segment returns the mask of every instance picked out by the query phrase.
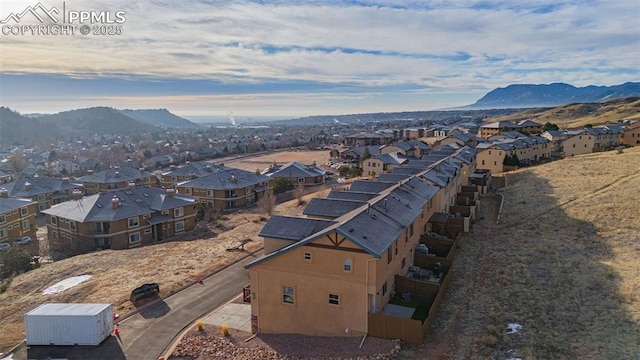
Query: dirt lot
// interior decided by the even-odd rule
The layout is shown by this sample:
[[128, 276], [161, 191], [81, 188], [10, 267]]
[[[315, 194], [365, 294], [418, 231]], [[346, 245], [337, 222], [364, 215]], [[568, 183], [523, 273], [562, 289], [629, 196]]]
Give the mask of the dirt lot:
[[[612, 152], [576, 157], [507, 174], [507, 187], [499, 191], [504, 194], [504, 206], [500, 225], [494, 222], [501, 199], [499, 195], [482, 198], [481, 203], [481, 220], [474, 225], [473, 233], [462, 236], [453, 269], [453, 280], [425, 344], [418, 346], [404, 346], [398, 359], [637, 359], [640, 347], [640, 213], [640, 147], [620, 154]], [[515, 333], [508, 333], [508, 323], [522, 326]]]
[[[128, 300], [131, 290], [140, 284], [152, 282], [159, 282], [162, 296], [189, 283], [244, 255], [242, 252], [226, 250], [238, 246], [242, 240], [251, 239], [245, 246], [245, 251], [252, 251], [262, 247], [262, 242], [257, 235], [268, 218], [257, 209], [253, 209], [220, 217], [212, 223], [204, 224], [190, 236], [185, 236], [183, 241], [174, 241], [128, 250], [106, 250], [82, 255], [44, 265], [37, 269], [15, 277], [6, 291], [0, 295], [0, 352], [4, 352], [24, 339], [23, 315], [44, 302], [105, 302], [114, 304], [114, 311], [123, 315], [135, 309], [134, 305]], [[44, 289], [66, 278], [85, 274], [93, 275], [90, 280], [58, 294], [42, 295]], [[280, 205], [275, 208], [274, 214], [301, 215], [305, 207], [298, 205], [297, 199]], [[325, 196], [328, 190], [324, 190], [316, 196]], [[304, 197], [305, 202], [315, 195], [311, 194]]]
[[267, 155], [236, 160], [225, 161], [224, 165], [254, 172], [257, 168], [261, 171], [273, 164], [275, 162], [282, 165], [292, 161], [296, 161], [308, 165], [312, 164], [314, 161], [319, 165], [324, 165], [330, 160], [330, 150], [320, 150], [316, 151], [308, 150], [295, 150], [293, 151], [275, 152], [271, 154]]

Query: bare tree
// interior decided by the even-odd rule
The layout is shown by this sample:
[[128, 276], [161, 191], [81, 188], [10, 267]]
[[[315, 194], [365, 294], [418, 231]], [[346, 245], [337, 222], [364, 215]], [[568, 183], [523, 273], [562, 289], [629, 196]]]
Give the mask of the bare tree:
[[293, 191], [293, 192], [299, 206], [304, 204], [305, 202], [303, 198], [303, 197], [305, 193], [304, 187], [301, 185], [297, 185]]
[[275, 208], [276, 202], [276, 197], [269, 194], [266, 194], [260, 198], [256, 203], [259, 209], [260, 209], [269, 216], [271, 216]]
[[9, 157], [7, 161], [7, 165], [9, 170], [16, 174], [20, 174], [21, 173], [28, 167], [28, 163], [24, 160], [22, 151], [19, 151]]

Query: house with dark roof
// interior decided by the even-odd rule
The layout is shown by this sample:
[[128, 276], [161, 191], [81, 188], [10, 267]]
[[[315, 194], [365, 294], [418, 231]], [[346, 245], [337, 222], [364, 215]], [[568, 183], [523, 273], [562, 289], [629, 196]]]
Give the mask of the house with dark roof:
[[119, 190], [129, 188], [131, 185], [140, 186], [158, 187], [158, 179], [154, 174], [135, 168], [128, 166], [117, 166], [100, 172], [95, 173], [91, 170], [88, 170], [88, 174], [77, 179], [77, 181], [83, 184], [86, 194], [90, 195], [111, 190]]
[[477, 169], [488, 170], [494, 173], [499, 173], [516, 168], [521, 165], [529, 165], [551, 159], [551, 155], [554, 150], [553, 145], [546, 137], [540, 136], [527, 136], [517, 132], [513, 137], [509, 137], [509, 133], [504, 137], [499, 137], [500, 140], [495, 140], [491, 142], [484, 142], [477, 145], [476, 148], [478, 152], [477, 157]]
[[487, 124], [481, 126], [479, 132], [479, 136], [484, 139], [486, 139], [494, 135], [507, 131], [517, 131], [522, 132], [528, 134], [538, 134], [542, 133], [543, 124], [538, 123], [531, 120], [523, 120], [518, 122], [506, 121], [500, 121]]
[[195, 201], [192, 197], [176, 194], [175, 190], [144, 187], [133, 187], [125, 189], [114, 190], [75, 199], [55, 205], [45, 211], [48, 236], [54, 248], [70, 251], [77, 254], [97, 248], [125, 249], [150, 244], [167, 239], [195, 228], [197, 211]]
[[344, 136], [343, 141], [343, 146], [354, 147], [373, 145], [377, 146], [390, 144], [395, 140], [393, 134], [380, 132], [367, 133], [364, 132], [360, 133]]
[[367, 159], [363, 160], [362, 163], [363, 175], [368, 176], [377, 176], [381, 174], [388, 173], [392, 171], [394, 167], [404, 164], [408, 162], [408, 158], [399, 156], [400, 153], [380, 153], [382, 154], [373, 155]]
[[36, 238], [36, 221], [37, 203], [29, 199], [15, 198], [10, 198], [6, 189], [0, 190], [0, 243], [9, 243], [25, 236], [30, 236], [34, 241]]
[[299, 186], [299, 185], [306, 186], [310, 186], [319, 185], [324, 183], [325, 175], [324, 177], [325, 170], [317, 166], [315, 162], [310, 165], [305, 165], [301, 163], [293, 161], [283, 165], [274, 164], [264, 170], [261, 174], [274, 179], [281, 178], [288, 180], [292, 185]]
[[[435, 263], [421, 260], [427, 257], [428, 249], [419, 246], [423, 234], [431, 233], [433, 220], [444, 226], [453, 215], [447, 213], [448, 205], [439, 199], [449, 190], [454, 191], [460, 182], [462, 162], [451, 158], [457, 154], [466, 161], [475, 154], [459, 149], [453, 155], [441, 157], [421, 168], [413, 167], [417, 172], [408, 176], [396, 177], [393, 182], [371, 181], [355, 181], [349, 190], [332, 190], [326, 199], [312, 199], [304, 211], [305, 217], [271, 216], [260, 233], [265, 242], [265, 255], [246, 266], [250, 279], [251, 316], [255, 325], [253, 331], [261, 333], [292, 333], [323, 336], [373, 336], [401, 338], [406, 341], [420, 342], [424, 329], [422, 321], [416, 320], [418, 334], [384, 334], [379, 325], [382, 320], [397, 324], [410, 321], [414, 309], [407, 310], [391, 303], [399, 298], [421, 297], [417, 288], [438, 292], [446, 276], [445, 272], [431, 273], [425, 267], [433, 267]], [[437, 185], [432, 184], [429, 178], [437, 179]], [[424, 296], [420, 301], [429, 302]]]
[[161, 183], [163, 187], [168, 188], [174, 187], [179, 183], [196, 178], [206, 176], [214, 172], [225, 168], [223, 164], [217, 164], [205, 162], [190, 162], [182, 166], [177, 167], [174, 165], [170, 165], [169, 171], [163, 172], [161, 176]]
[[270, 177], [239, 169], [223, 166], [212, 168], [214, 170], [207, 175], [182, 182], [175, 185], [179, 193], [194, 197], [197, 201], [205, 205], [211, 209], [223, 211], [251, 206], [260, 198], [266, 195], [270, 196], [273, 192], [274, 180]]
[[2, 184], [0, 187], [5, 190], [10, 198], [22, 198], [29, 199], [37, 204], [37, 211], [40, 212], [54, 205], [68, 200], [72, 198], [74, 191], [84, 193], [82, 184], [72, 181], [68, 177], [62, 178], [56, 178], [44, 176], [40, 176], [36, 173], [30, 178], [24, 178], [6, 184]]
[[431, 150], [431, 147], [421, 141], [415, 140], [408, 140], [404, 141], [397, 141], [390, 145], [382, 146], [379, 151], [382, 153], [390, 154], [388, 153], [400, 154], [404, 157], [411, 157], [418, 158]]

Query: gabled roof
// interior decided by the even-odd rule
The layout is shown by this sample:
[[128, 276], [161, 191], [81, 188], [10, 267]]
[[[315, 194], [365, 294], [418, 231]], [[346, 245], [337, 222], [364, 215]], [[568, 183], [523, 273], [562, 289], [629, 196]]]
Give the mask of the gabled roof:
[[425, 168], [416, 167], [412, 167], [404, 165], [396, 167], [394, 167], [391, 172], [391, 174], [409, 175], [413, 175], [419, 173], [425, 169]]
[[358, 146], [347, 149], [341, 152], [340, 155], [357, 155], [358, 157], [362, 157], [364, 153], [365, 149], [368, 149], [370, 155], [379, 155], [380, 153], [380, 146], [378, 145], [370, 145], [366, 146]]
[[301, 163], [294, 161], [284, 165], [271, 171], [267, 171], [264, 175], [271, 177], [301, 178], [313, 177], [324, 176], [324, 170], [314, 165], [305, 165]]
[[384, 153], [386, 154], [381, 154], [375, 155], [373, 156], [383, 162], [383, 164], [399, 165], [400, 164], [406, 163], [408, 160], [405, 158], [401, 158], [395, 153]]
[[[188, 196], [176, 194], [172, 196], [167, 195], [166, 191], [158, 188], [140, 187], [127, 189], [107, 191], [107, 192], [86, 197], [79, 200], [72, 200], [55, 205], [41, 212], [51, 215], [80, 222], [89, 222], [114, 221], [136, 216], [193, 204], [195, 200]], [[118, 201], [118, 206], [114, 208], [113, 203], [114, 199]]]
[[124, 167], [116, 167], [103, 171], [97, 173], [84, 176], [77, 179], [78, 182], [87, 183], [99, 183], [103, 184], [114, 183], [118, 183], [131, 181], [135, 182], [147, 178], [156, 177], [153, 174], [126, 166]]
[[378, 176], [378, 180], [380, 181], [391, 182], [398, 182], [411, 176], [412, 175], [406, 174], [393, 174], [383, 173]]
[[358, 208], [366, 204], [364, 201], [358, 201], [327, 198], [312, 198], [303, 212], [304, 215], [311, 216], [318, 216], [332, 218], [337, 218]]
[[70, 182], [68, 178], [64, 179], [42, 176], [34, 176], [33, 178], [23, 179], [0, 185], [0, 188], [7, 189], [9, 197], [31, 197], [39, 195], [61, 191], [73, 190], [73, 189], [82, 187], [82, 184]]
[[179, 167], [174, 170], [168, 171], [161, 174], [164, 176], [189, 176], [200, 177], [205, 176], [211, 173], [216, 171], [220, 171], [225, 169], [224, 165], [210, 163], [204, 162], [195, 162]]
[[31, 204], [37, 203], [29, 199], [13, 198], [6, 198], [0, 197], [0, 214], [21, 208]]
[[375, 181], [359, 180], [351, 183], [350, 188], [351, 191], [368, 192], [373, 193], [378, 193], [382, 191], [395, 185], [397, 183], [391, 182]]
[[377, 196], [377, 193], [367, 192], [351, 191], [335, 190], [331, 190], [327, 196], [327, 198], [332, 199], [354, 200], [355, 201], [367, 201]]
[[337, 223], [334, 221], [295, 217], [283, 216], [277, 215], [272, 215], [260, 232], [258, 236], [270, 238], [288, 240], [299, 241], [328, 227]]
[[259, 183], [269, 181], [270, 177], [263, 175], [258, 175], [253, 172], [227, 167], [219, 168], [212, 173], [202, 177], [185, 181], [178, 184], [177, 187], [185, 187], [218, 190], [244, 188], [250, 186], [254, 186]]
[[401, 149], [405, 151], [408, 151], [414, 148], [420, 149], [424, 151], [427, 151], [431, 149], [428, 145], [420, 141], [416, 140], [410, 140], [406, 141], [398, 141], [393, 143], [393, 146], [394, 145]]

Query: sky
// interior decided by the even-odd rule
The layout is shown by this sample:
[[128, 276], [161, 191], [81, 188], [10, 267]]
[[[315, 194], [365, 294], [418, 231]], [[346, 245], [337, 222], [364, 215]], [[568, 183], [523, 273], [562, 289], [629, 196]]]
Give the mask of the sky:
[[[107, 0], [41, 0], [42, 7], [35, 11], [44, 22], [29, 12], [21, 18], [10, 17], [38, 4], [38, 0], [1, 0], [0, 15], [0, 104], [23, 113], [47, 113], [94, 106], [134, 109], [163, 107], [185, 118], [215, 116], [291, 118], [310, 115], [429, 110], [469, 105], [491, 90], [511, 84], [537, 84], [563, 82], [576, 86], [617, 84], [640, 80], [640, 4], [637, 0], [574, 0], [486, 1], [448, 0], [273, 1], [159, 0], [137, 1]], [[74, 34], [32, 34], [24, 25], [74, 27]], [[80, 23], [77, 17], [93, 12], [94, 18]], [[81, 25], [88, 25], [89, 35], [80, 34]], [[112, 31], [111, 35], [93, 34], [101, 30]], [[46, 18], [45, 9], [56, 19]]]

